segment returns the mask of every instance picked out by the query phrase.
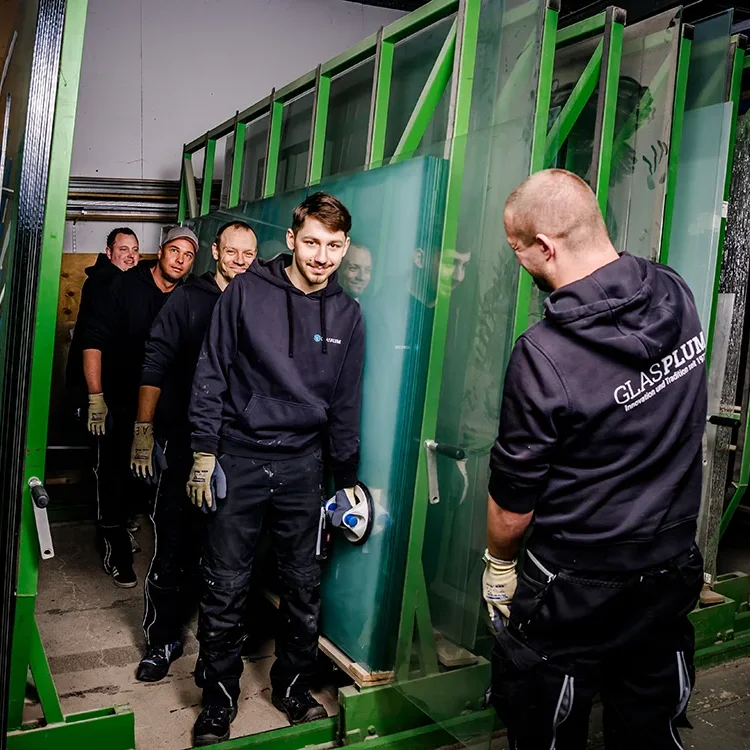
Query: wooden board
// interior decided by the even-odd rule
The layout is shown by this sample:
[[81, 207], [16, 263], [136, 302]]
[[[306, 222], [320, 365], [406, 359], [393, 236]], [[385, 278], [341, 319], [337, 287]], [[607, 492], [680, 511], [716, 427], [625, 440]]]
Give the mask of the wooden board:
[[[353, 680], [358, 687], [362, 688], [379, 686], [392, 683], [395, 678], [394, 671], [371, 672], [365, 667], [352, 660], [325, 636], [319, 636], [319, 650], [332, 661]], [[277, 608], [279, 607], [279, 596], [273, 592], [266, 590], [264, 593], [267, 599]]]

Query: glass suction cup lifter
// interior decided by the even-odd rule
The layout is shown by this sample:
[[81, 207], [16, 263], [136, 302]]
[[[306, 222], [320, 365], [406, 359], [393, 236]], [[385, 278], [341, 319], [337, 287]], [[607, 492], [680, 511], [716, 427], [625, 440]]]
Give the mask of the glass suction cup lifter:
[[440, 500], [440, 496], [437, 463], [437, 454], [442, 455], [455, 461], [461, 472], [464, 482], [464, 488], [461, 498], [462, 503], [468, 490], [468, 477], [465, 467], [467, 458], [466, 451], [459, 447], [450, 445], [446, 443], [438, 443], [433, 440], [426, 440], [424, 446], [427, 454], [428, 470], [429, 500], [430, 504], [437, 504]]
[[370, 536], [374, 521], [374, 505], [370, 491], [361, 481], [353, 489], [352, 494], [344, 490], [340, 490], [325, 503], [325, 510], [330, 526], [337, 528], [341, 528], [345, 538], [351, 543], [356, 546], [364, 544]]

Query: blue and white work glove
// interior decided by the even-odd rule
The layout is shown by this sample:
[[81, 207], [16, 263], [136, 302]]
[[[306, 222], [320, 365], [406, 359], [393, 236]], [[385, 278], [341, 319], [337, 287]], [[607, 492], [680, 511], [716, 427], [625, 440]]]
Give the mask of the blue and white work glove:
[[134, 436], [131, 451], [130, 467], [135, 478], [143, 480], [152, 485], [156, 484], [162, 471], [166, 470], [167, 464], [163, 448], [154, 438], [153, 424], [145, 422], [136, 422], [134, 426]]
[[517, 586], [516, 560], [506, 561], [493, 557], [486, 549], [483, 558], [485, 565], [482, 581], [483, 587], [483, 596], [488, 608], [490, 619], [496, 631], [510, 619], [510, 608]]
[[227, 483], [226, 476], [216, 456], [208, 453], [195, 452], [193, 465], [187, 485], [187, 492], [191, 502], [205, 513], [215, 512], [217, 508], [217, 501], [226, 498], [227, 492]]

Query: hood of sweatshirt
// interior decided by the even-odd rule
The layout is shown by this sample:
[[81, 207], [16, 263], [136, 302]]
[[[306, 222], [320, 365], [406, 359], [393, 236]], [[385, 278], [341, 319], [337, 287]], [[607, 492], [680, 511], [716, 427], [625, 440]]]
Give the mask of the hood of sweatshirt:
[[207, 272], [199, 276], [190, 276], [185, 283], [185, 288], [195, 288], [207, 293], [217, 298], [221, 295], [221, 291], [212, 273]]
[[105, 253], [99, 253], [93, 266], [86, 267], [85, 272], [88, 277], [113, 276], [123, 271], [112, 263]]
[[640, 363], [652, 362], [675, 348], [681, 335], [679, 311], [684, 308], [684, 296], [689, 293], [683, 283], [666, 267], [623, 253], [618, 259], [580, 280], [556, 290], [545, 302], [546, 316], [568, 335], [583, 341], [592, 347]]
[[319, 300], [321, 337], [322, 337], [322, 353], [327, 355], [328, 351], [326, 316], [326, 299], [344, 292], [338, 283], [336, 271], [329, 277], [327, 285], [323, 289], [307, 294], [296, 288], [289, 279], [285, 269], [292, 265], [292, 256], [288, 254], [281, 254], [268, 261], [260, 260], [253, 263], [247, 272], [258, 276], [267, 282], [277, 287], [284, 289], [287, 302], [287, 318], [289, 329], [289, 343], [288, 354], [289, 358], [294, 358], [294, 320], [292, 296], [300, 296]]

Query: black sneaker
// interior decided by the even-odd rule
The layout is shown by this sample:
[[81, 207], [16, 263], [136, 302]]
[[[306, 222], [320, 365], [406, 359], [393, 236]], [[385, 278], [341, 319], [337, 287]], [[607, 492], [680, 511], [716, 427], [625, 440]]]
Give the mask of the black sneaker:
[[230, 725], [237, 716], [237, 707], [228, 708], [223, 706], [209, 705], [204, 707], [194, 725], [193, 734], [193, 747], [199, 747], [208, 746], [226, 741], [230, 738]]
[[112, 568], [111, 577], [116, 586], [123, 588], [134, 588], [137, 584], [137, 578], [132, 566], [123, 567], [122, 569], [115, 566]]
[[325, 718], [327, 718], [327, 713], [324, 707], [312, 697], [309, 691], [302, 693], [294, 694], [287, 697], [274, 693], [272, 695], [272, 703], [277, 709], [285, 714], [292, 725], [296, 725], [306, 723]]
[[148, 646], [145, 654], [138, 667], [136, 675], [136, 680], [144, 682], [158, 682], [168, 675], [169, 668], [171, 663], [180, 657], [183, 653], [183, 647], [180, 641], [163, 646]]

